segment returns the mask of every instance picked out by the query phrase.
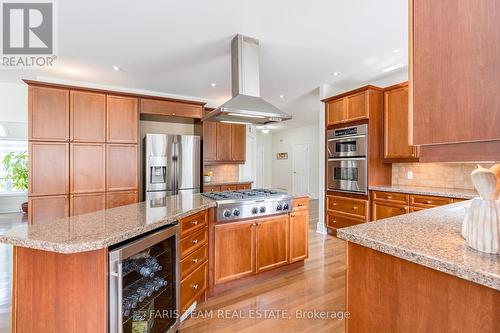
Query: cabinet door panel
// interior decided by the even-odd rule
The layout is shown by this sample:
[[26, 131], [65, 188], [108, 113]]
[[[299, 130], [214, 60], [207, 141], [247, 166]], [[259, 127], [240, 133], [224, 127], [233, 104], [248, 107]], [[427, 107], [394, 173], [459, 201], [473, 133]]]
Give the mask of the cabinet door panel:
[[204, 161], [217, 161], [217, 122], [209, 121], [205, 121], [207, 122], [203, 122], [203, 157]]
[[283, 215], [259, 220], [256, 229], [256, 271], [260, 272], [284, 265], [288, 263], [289, 241], [289, 224], [289, 215]]
[[408, 206], [404, 205], [397, 205], [379, 202], [373, 201], [372, 204], [372, 220], [374, 221], [382, 219], [396, 216], [408, 213]]
[[217, 192], [221, 191], [221, 187], [219, 186], [204, 186], [203, 188], [203, 192]]
[[137, 105], [137, 98], [107, 95], [107, 109], [106, 113], [107, 121], [107, 142], [114, 143], [138, 143], [138, 119], [139, 117]]
[[216, 157], [217, 161], [231, 161], [231, 124], [227, 124], [218, 122], [216, 126], [217, 126], [217, 138], [216, 153]]
[[75, 194], [70, 196], [70, 208], [71, 216], [79, 215], [93, 212], [103, 210], [106, 208], [106, 198], [105, 193], [94, 193], [92, 194]]
[[65, 143], [35, 142], [29, 143], [29, 195], [50, 195], [67, 194], [69, 191], [69, 144]]
[[384, 157], [388, 159], [410, 159], [416, 157], [416, 148], [409, 144], [409, 112], [408, 108], [409, 104], [408, 95], [408, 87], [406, 86], [400, 88], [384, 91]]
[[215, 263], [214, 268], [215, 284], [218, 284], [247, 276], [254, 274], [255, 270], [255, 238], [253, 222], [244, 222], [240, 223], [219, 224], [215, 226]]
[[290, 214], [290, 263], [306, 259], [308, 256], [308, 236], [309, 218], [309, 214], [307, 210], [301, 210]]
[[136, 191], [121, 191], [117, 192], [107, 192], [106, 195], [106, 208], [110, 209], [111, 208], [127, 205], [132, 204], [137, 202], [138, 198], [138, 192]]
[[344, 98], [340, 98], [342, 99], [335, 100], [327, 103], [327, 125], [329, 125], [341, 123], [345, 121], [347, 117], [346, 112], [346, 99]]
[[231, 161], [245, 161], [246, 157], [246, 125], [241, 125], [231, 124]]
[[29, 127], [29, 140], [64, 141], [69, 140], [69, 90], [65, 89], [53, 88], [45, 87], [29, 86], [29, 99], [28, 103], [29, 117], [28, 123]]
[[61, 195], [59, 196], [52, 196], [34, 197], [30, 197], [28, 201], [28, 217], [29, 223], [49, 223], [57, 219], [67, 217], [69, 216], [69, 200], [68, 195]]
[[203, 109], [202, 105], [186, 103], [172, 101], [151, 99], [147, 99], [141, 98], [141, 114], [151, 114], [173, 116], [185, 117], [190, 118], [202, 118]]
[[107, 191], [130, 190], [137, 190], [138, 184], [138, 174], [137, 145], [113, 144], [107, 144], [107, 161], [106, 180]]
[[367, 102], [368, 92], [362, 92], [346, 97], [347, 101], [347, 118], [349, 121], [368, 118], [368, 107]]
[[103, 192], [105, 191], [106, 176], [105, 172], [106, 166], [105, 144], [91, 143], [73, 143], [70, 148], [71, 152], [71, 160], [70, 167], [71, 171], [70, 184], [70, 193], [80, 193]]
[[70, 121], [70, 135], [71, 141], [80, 142], [105, 142], [106, 107], [106, 98], [104, 94], [86, 92], [82, 91], [70, 91], [70, 110], [71, 114]]

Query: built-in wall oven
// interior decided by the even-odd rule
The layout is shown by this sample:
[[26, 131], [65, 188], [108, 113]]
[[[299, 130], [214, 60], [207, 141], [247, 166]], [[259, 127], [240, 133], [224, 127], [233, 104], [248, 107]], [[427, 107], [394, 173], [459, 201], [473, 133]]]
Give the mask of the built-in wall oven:
[[178, 225], [173, 225], [110, 249], [109, 256], [109, 333], [151, 332], [158, 333], [177, 332], [179, 324], [179, 279], [178, 264], [179, 260], [178, 241]]
[[362, 125], [327, 130], [327, 189], [331, 190], [357, 193], [368, 194], [367, 172], [368, 138], [368, 126], [364, 124]]

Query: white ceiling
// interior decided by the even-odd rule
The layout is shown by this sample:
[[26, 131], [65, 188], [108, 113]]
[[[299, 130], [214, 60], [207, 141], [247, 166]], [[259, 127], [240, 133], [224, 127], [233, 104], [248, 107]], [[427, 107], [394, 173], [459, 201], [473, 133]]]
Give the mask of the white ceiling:
[[[21, 77], [32, 78], [42, 76], [160, 92], [202, 98], [214, 106], [230, 98], [230, 40], [237, 32], [259, 39], [261, 47], [261, 96], [294, 116], [288, 127], [317, 122], [318, 114], [319, 85], [330, 84], [340, 90], [377, 80], [386, 75], [382, 70], [388, 66], [407, 62], [407, 0], [318, 0], [302, 1], [280, 0], [213, 0], [209, 1], [173, 0], [125, 1], [121, 0], [58, 0], [58, 66], [50, 70], [0, 70], [0, 81], [19, 81]], [[116, 64], [123, 69], [117, 72], [111, 68]], [[333, 76], [332, 72], [339, 72], [339, 76]]]

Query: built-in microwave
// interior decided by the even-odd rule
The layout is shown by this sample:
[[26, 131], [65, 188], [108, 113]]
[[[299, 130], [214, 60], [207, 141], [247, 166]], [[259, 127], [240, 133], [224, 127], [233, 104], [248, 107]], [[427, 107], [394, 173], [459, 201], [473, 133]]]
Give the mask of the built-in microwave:
[[327, 130], [327, 144], [328, 158], [357, 157], [367, 156], [367, 133], [368, 129], [366, 124], [361, 125]]

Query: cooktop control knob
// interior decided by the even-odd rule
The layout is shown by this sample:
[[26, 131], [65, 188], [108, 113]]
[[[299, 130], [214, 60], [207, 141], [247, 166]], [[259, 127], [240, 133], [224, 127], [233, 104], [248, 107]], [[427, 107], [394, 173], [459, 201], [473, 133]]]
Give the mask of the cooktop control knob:
[[283, 206], [283, 210], [288, 210], [289, 208], [289, 207], [288, 203], [284, 203]]
[[283, 207], [282, 208], [282, 204], [279, 203], [276, 207], [277, 212], [278, 211], [281, 211]]
[[225, 210], [223, 213], [224, 217], [228, 218], [231, 217], [231, 211], [229, 210]]
[[265, 213], [266, 211], [266, 207], [265, 206], [261, 206], [260, 209], [260, 213]]
[[251, 211], [252, 214], [257, 214], [258, 212], [258, 208], [257, 207], [253, 207]]
[[240, 215], [240, 211], [238, 209], [234, 209], [233, 211], [233, 215], [237, 217], [238, 216]]

